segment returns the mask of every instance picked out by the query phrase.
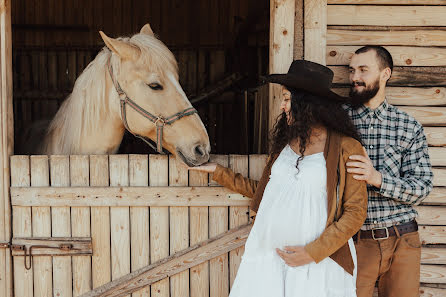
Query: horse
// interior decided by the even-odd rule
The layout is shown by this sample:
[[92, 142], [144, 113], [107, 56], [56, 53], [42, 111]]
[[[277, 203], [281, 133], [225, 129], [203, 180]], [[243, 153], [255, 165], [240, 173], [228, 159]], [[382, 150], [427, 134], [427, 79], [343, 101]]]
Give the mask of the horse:
[[124, 135], [125, 129], [150, 144], [149, 140], [155, 142], [157, 151], [162, 152], [163, 148], [178, 157], [188, 166], [197, 166], [209, 160], [210, 144], [207, 132], [200, 118], [188, 99], [179, 83], [178, 66], [173, 53], [154, 34], [148, 23], [139, 32], [131, 37], [112, 38], [100, 31], [105, 46], [76, 80], [72, 92], [62, 104], [46, 131], [43, 141], [37, 148], [38, 153], [45, 154], [112, 154], [117, 152]]

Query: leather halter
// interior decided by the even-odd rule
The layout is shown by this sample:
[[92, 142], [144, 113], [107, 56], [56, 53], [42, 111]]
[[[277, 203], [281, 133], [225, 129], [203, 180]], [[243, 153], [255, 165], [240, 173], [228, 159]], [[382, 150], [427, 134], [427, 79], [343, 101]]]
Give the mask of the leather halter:
[[[182, 111], [175, 114], [171, 116], [166, 118], [160, 115], [156, 116], [144, 109], [135, 102], [129, 98], [125, 92], [121, 88], [119, 83], [115, 79], [113, 75], [113, 69], [110, 62], [111, 58], [109, 58], [107, 64], [107, 65], [111, 79], [120, 99], [120, 104], [121, 116], [123, 123], [125, 127], [130, 133], [144, 141], [148, 145], [159, 153], [164, 154], [163, 149], [162, 143], [163, 133], [163, 129], [165, 125], [170, 125], [183, 117], [198, 113], [196, 109], [192, 107], [187, 108]], [[156, 147], [152, 144], [150, 139], [144, 136], [136, 134], [132, 132], [127, 122], [126, 111], [126, 104], [127, 104], [136, 111], [144, 117], [149, 120], [156, 125], [157, 130], [157, 134]]]

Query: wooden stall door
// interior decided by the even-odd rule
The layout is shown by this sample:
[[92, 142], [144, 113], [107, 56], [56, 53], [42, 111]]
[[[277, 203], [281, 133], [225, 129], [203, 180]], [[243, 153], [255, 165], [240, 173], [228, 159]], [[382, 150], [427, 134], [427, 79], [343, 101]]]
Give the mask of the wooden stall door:
[[[234, 194], [210, 181], [208, 174], [191, 173], [174, 158], [163, 155], [121, 155], [53, 156], [11, 156], [11, 200], [13, 212], [13, 240], [14, 288], [16, 297], [79, 296], [128, 274], [224, 232], [247, 223], [249, 199]], [[244, 248], [239, 248], [135, 291], [126, 296], [152, 296], [215, 297], [227, 296], [239, 266]], [[254, 179], [259, 178], [266, 159], [265, 155], [213, 155], [212, 159]], [[33, 256], [24, 257], [24, 249]]]

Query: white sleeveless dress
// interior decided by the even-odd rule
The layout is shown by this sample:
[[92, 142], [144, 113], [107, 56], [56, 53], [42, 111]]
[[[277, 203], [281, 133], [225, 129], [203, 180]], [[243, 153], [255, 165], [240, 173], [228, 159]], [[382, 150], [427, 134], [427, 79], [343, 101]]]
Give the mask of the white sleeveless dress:
[[[296, 168], [296, 161], [299, 156], [287, 145], [282, 151], [272, 167], [270, 179], [267, 185], [252, 229], [245, 245], [245, 251], [235, 280], [230, 293], [231, 297], [356, 297], [356, 268], [353, 276], [348, 273], [338, 264], [328, 257], [318, 264], [314, 262], [300, 267], [289, 267], [277, 254], [275, 249], [293, 245], [303, 246], [318, 238], [325, 228], [327, 217], [326, 165], [323, 153], [319, 153], [307, 156], [299, 163], [299, 172]], [[349, 244], [351, 253], [356, 267], [356, 252], [351, 238]]]

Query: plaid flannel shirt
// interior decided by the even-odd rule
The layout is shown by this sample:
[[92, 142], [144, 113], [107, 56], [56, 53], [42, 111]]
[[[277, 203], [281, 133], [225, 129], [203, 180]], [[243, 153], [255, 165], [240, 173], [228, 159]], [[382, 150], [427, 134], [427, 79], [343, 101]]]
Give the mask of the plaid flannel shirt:
[[348, 105], [344, 105], [344, 109], [348, 112], [361, 137], [367, 152], [376, 170], [382, 174], [382, 184], [380, 189], [368, 184], [368, 212], [366, 221], [361, 229], [367, 230], [401, 224], [412, 220], [417, 217], [417, 213], [413, 206], [421, 202], [430, 192], [433, 186], [433, 177], [428, 150], [428, 146], [422, 125], [409, 115], [384, 101], [377, 109], [373, 110], [365, 106], [354, 108]]

